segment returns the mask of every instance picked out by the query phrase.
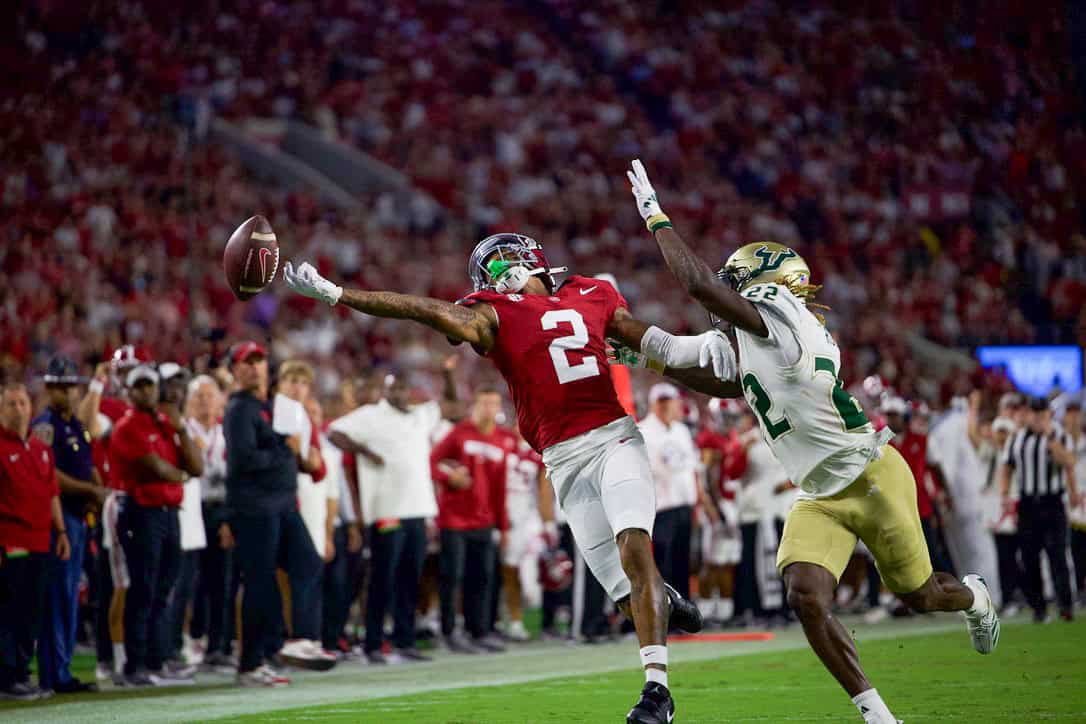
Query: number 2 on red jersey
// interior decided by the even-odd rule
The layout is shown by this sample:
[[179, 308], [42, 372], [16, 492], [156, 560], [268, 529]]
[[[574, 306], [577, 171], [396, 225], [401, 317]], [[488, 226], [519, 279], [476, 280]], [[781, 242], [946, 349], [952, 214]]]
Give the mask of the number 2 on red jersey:
[[546, 331], [556, 329], [560, 323], [568, 323], [572, 328], [572, 334], [554, 339], [549, 346], [549, 351], [560, 385], [600, 375], [599, 362], [595, 356], [590, 355], [583, 357], [581, 362], [571, 365], [567, 352], [585, 349], [589, 342], [588, 329], [580, 312], [572, 309], [550, 310], [541, 317], [542, 329]]

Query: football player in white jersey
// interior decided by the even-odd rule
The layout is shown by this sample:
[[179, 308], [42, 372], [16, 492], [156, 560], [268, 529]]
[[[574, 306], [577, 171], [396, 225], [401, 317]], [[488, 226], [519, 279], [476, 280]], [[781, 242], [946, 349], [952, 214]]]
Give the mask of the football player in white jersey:
[[640, 212], [675, 277], [712, 316], [733, 325], [739, 349], [738, 369], [734, 384], [705, 382], [700, 389], [722, 396], [744, 396], [758, 418], [764, 437], [801, 493], [788, 515], [776, 562], [785, 582], [788, 604], [799, 617], [811, 647], [850, 696], [867, 723], [896, 724], [896, 720], [862, 671], [853, 639], [832, 614], [835, 587], [859, 538], [871, 549], [885, 583], [916, 611], [963, 611], [976, 651], [988, 654], [998, 643], [999, 621], [985, 582], [977, 575], [967, 575], [960, 583], [953, 575], [932, 571], [917, 509], [916, 488], [911, 471], [899, 453], [887, 443], [891, 433], [875, 431], [857, 401], [844, 390], [840, 379], [840, 350], [820, 319], [808, 309], [808, 301], [820, 287], [811, 283], [809, 267], [795, 251], [777, 243], [751, 243], [735, 251], [717, 274], [685, 244], [661, 209], [641, 161], [634, 160], [628, 176]]

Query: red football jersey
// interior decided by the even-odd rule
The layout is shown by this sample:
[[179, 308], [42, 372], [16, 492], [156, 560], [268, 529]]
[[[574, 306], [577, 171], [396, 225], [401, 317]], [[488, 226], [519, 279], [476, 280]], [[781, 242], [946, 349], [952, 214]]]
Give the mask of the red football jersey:
[[473, 293], [461, 301], [465, 304], [486, 303], [493, 307], [498, 319], [498, 330], [494, 346], [487, 355], [501, 372], [509, 387], [523, 437], [537, 452], [627, 415], [616, 395], [606, 353], [606, 329], [618, 307], [627, 307], [627, 303], [610, 283], [602, 280], [573, 275], [551, 295], [500, 294], [489, 290]]
[[917, 491], [917, 504], [919, 516], [923, 519], [933, 515], [934, 510], [927, 484], [927, 436], [916, 434], [907, 430], [904, 434], [896, 436], [892, 439], [890, 444], [897, 448], [909, 466], [916, 481]]
[[[123, 484], [113, 478], [109, 458], [109, 447], [112, 430], [108, 434], [98, 437], [92, 443], [92, 453], [94, 461], [103, 482], [108, 487], [123, 491]], [[109, 418], [114, 426], [122, 418], [132, 406], [120, 397], [104, 396], [101, 400], [99, 409], [102, 414]]]
[[740, 479], [746, 471], [748, 462], [745, 448], [739, 440], [738, 432], [733, 429], [722, 433], [706, 428], [700, 431], [695, 439], [695, 445], [701, 450], [707, 449], [714, 450], [720, 453], [719, 469], [719, 491], [723, 498], [731, 500], [736, 497], [733, 489], [725, 486], [726, 481]]

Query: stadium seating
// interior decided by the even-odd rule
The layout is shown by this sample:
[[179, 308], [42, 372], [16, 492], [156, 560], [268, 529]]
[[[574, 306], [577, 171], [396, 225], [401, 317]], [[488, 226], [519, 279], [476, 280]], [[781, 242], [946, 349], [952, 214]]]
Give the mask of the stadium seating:
[[[327, 385], [369, 361], [411, 363], [431, 358], [443, 341], [406, 326], [313, 314], [312, 304], [270, 293], [247, 305], [234, 304], [217, 269], [221, 246], [237, 222], [258, 210], [272, 217], [288, 256], [318, 258], [321, 268], [345, 281], [455, 297], [465, 289], [464, 259], [472, 241], [492, 229], [513, 228], [535, 235], [579, 272], [614, 272], [638, 314], [681, 331], [706, 325], [672, 284], [631, 203], [622, 170], [630, 157], [643, 157], [679, 229], [713, 260], [742, 242], [765, 237], [796, 245], [815, 264], [831, 326], [851, 350], [843, 367], [853, 380], [878, 370], [906, 395], [946, 396], [956, 385], [927, 386], [907, 354], [902, 334], [909, 329], [941, 344], [1086, 340], [1086, 240], [1080, 232], [1086, 180], [1086, 136], [1062, 55], [1060, 15], [1019, 4], [973, 17], [949, 15], [936, 4], [843, 11], [834, 3], [812, 3], [800, 12], [781, 2], [748, 7], [696, 1], [666, 12], [656, 6], [552, 0], [520, 8], [499, 2], [447, 3], [238, 3], [231, 13], [150, 1], [109, 16], [73, 8], [20, 13], [16, 30], [21, 48], [5, 57], [23, 83], [13, 87], [2, 112], [4, 242], [0, 266], [0, 319], [8, 340], [4, 363], [16, 373], [40, 369], [54, 351], [95, 360], [124, 340], [191, 358], [207, 352], [189, 333], [223, 326], [229, 336], [263, 330], [285, 351], [305, 351], [330, 372]], [[300, 117], [402, 170], [449, 209], [444, 222], [426, 230], [381, 212], [348, 219], [304, 193], [288, 194], [254, 180], [219, 146], [185, 142], [184, 111], [196, 96], [230, 119]]]

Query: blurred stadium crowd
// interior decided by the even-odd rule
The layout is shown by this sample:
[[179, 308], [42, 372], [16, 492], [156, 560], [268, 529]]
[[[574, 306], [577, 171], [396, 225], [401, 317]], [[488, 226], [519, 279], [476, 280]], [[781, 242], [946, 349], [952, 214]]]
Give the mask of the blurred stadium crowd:
[[[318, 314], [313, 302], [273, 288], [245, 305], [233, 300], [218, 263], [231, 229], [256, 211], [269, 217], [286, 257], [308, 258], [340, 283], [457, 298], [467, 289], [466, 253], [476, 238], [511, 228], [531, 235], [579, 273], [611, 272], [638, 315], [679, 332], [708, 326], [671, 281], [629, 200], [622, 168], [638, 155], [652, 168], [677, 226], [707, 258], [722, 258], [743, 242], [764, 238], [792, 245], [811, 262], [830, 330], [842, 343], [843, 372], [868, 409], [905, 433], [924, 437], [928, 420], [945, 427], [943, 441], [907, 455], [930, 502], [932, 551], [960, 570], [991, 569], [990, 580], [1017, 576], [1013, 515], [998, 492], [998, 449], [1033, 414], [1001, 375], [963, 372], [933, 379], [908, 352], [908, 333], [951, 347], [997, 342], [1086, 343], [1086, 118], [1066, 61], [1067, 31], [1061, 11], [1044, 3], [1011, 2], [979, 11], [969, 3], [854, 4], [542, 2], [124, 2], [99, 5], [42, 1], [26, 4], [1, 31], [0, 56], [10, 75], [0, 97], [0, 365], [7, 382], [29, 382], [36, 415], [49, 401], [42, 377], [55, 358], [69, 357], [82, 378], [121, 349], [132, 359], [174, 361], [193, 375], [212, 373], [220, 406], [233, 388], [228, 343], [259, 339], [272, 363], [303, 359], [328, 422], [384, 397], [384, 371], [416, 370], [414, 400], [441, 398], [446, 342], [422, 328], [337, 311]], [[785, 619], [759, 551], [787, 507], [788, 487], [760, 449], [747, 411], [691, 400], [677, 413], [634, 376], [642, 413], [672, 415], [697, 438], [703, 488], [714, 492], [692, 540], [709, 617], [746, 624]], [[222, 146], [190, 138], [184, 111], [202, 103], [225, 119], [299, 118], [403, 171], [441, 206], [398, 213], [385, 192], [361, 199], [365, 213], [345, 215], [306, 192], [286, 192], [256, 180]], [[600, 596], [588, 590], [585, 602], [552, 601], [544, 625], [555, 626], [563, 604], [573, 612], [572, 634], [589, 640], [612, 630]], [[878, 613], [894, 606], [880, 594], [861, 552], [842, 592], [841, 606]], [[294, 660], [359, 656], [353, 629], [342, 627]], [[84, 635], [109, 644], [108, 599], [89, 596]], [[485, 363], [464, 354], [458, 384], [474, 393], [495, 379]], [[1062, 402], [1056, 416], [1069, 417], [1082, 490], [1086, 455], [1079, 416]], [[1006, 605], [1037, 603], [1006, 583]], [[198, 662], [202, 642], [170, 652]], [[101, 569], [91, 567], [85, 581], [96, 595]], [[234, 665], [221, 643], [211, 664]], [[129, 380], [116, 378], [106, 392], [120, 396]], [[936, 531], [966, 531], [965, 540], [947, 540]]]
[[[313, 319], [311, 304], [268, 293], [249, 305], [235, 305], [217, 269], [221, 245], [238, 222], [257, 209], [271, 218], [289, 257], [317, 258], [323, 270], [346, 282], [456, 298], [465, 291], [464, 257], [470, 242], [494, 230], [514, 228], [542, 240], [554, 257], [583, 273], [611, 272], [640, 315], [679, 330], [705, 326], [673, 286], [625, 197], [624, 163], [639, 154], [673, 195], [666, 201], [680, 227], [708, 258], [721, 258], [742, 242], [765, 237], [792, 245], [814, 263], [833, 331], [848, 342], [844, 369], [857, 380], [878, 371], [906, 394], [945, 404], [955, 385], [935, 386], [906, 354], [906, 332], [950, 345], [1005, 341], [1082, 341], [1086, 322], [1086, 239], [1081, 235], [1086, 151], [1081, 109], [1065, 59], [1066, 22], [1056, 9], [1015, 2], [980, 13], [934, 3], [844, 11], [835, 5], [685, 3], [675, 8], [556, 1], [522, 5], [499, 3], [122, 3], [113, 10], [60, 3], [29, 4], [6, 29], [5, 62], [12, 71], [3, 110], [1, 312], [8, 338], [3, 363], [17, 372], [42, 366], [55, 351], [80, 359], [102, 356], [123, 343], [177, 351], [186, 361], [208, 351], [196, 340], [215, 328], [272, 339], [281, 359], [301, 352], [326, 370], [328, 387], [368, 362], [417, 364], [442, 343], [411, 327], [350, 317]], [[406, 172], [443, 207], [398, 215], [380, 194], [362, 201], [369, 213], [348, 219], [306, 193], [287, 194], [254, 182], [220, 146], [185, 143], [176, 110], [196, 97], [229, 118], [300, 117]]]

